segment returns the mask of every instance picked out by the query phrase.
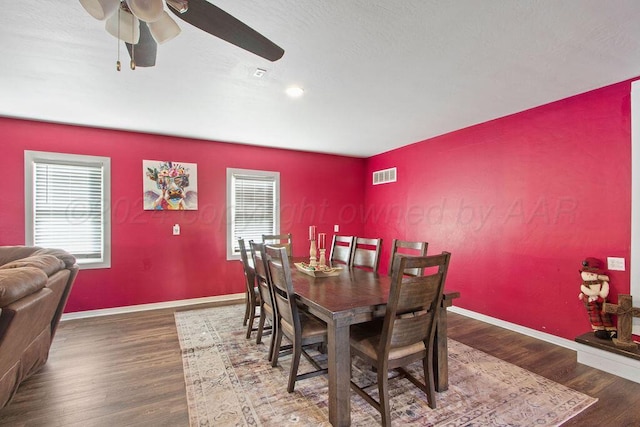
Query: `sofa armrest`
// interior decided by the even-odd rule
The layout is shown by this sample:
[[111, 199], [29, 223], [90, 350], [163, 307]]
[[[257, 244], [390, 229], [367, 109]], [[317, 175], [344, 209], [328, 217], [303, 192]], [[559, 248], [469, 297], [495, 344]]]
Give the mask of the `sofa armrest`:
[[64, 262], [64, 267], [69, 268], [73, 267], [76, 263], [76, 259], [73, 255], [66, 251], [61, 249], [49, 248], [38, 248], [34, 253], [33, 251], [33, 256], [40, 255], [51, 255], [56, 257]]
[[32, 255], [32, 256], [16, 260], [0, 266], [0, 270], [27, 267], [32, 267], [40, 269], [48, 276], [50, 276], [66, 267], [63, 261], [52, 255]]
[[45, 287], [48, 280], [47, 274], [39, 268], [33, 267], [19, 267], [8, 269], [0, 269], [0, 307], [4, 307]]
[[43, 248], [35, 246], [0, 246], [0, 266], [10, 262], [18, 259], [25, 258], [31, 256], [35, 252]]

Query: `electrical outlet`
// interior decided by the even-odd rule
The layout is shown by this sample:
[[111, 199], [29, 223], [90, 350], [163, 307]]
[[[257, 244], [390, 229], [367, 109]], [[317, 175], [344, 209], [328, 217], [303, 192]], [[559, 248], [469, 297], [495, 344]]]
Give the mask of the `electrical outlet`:
[[173, 235], [180, 235], [180, 226], [179, 224], [175, 224], [174, 226], [173, 224]]
[[337, 232], [335, 233], [339, 232], [339, 226], [340, 225], [336, 224], [334, 226], [334, 232]]
[[607, 257], [608, 270], [621, 271], [625, 271], [625, 260], [624, 258], [612, 257]]

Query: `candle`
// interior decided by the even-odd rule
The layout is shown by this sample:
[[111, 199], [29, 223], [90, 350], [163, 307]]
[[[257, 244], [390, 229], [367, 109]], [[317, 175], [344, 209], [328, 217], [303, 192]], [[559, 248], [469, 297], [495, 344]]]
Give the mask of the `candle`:
[[318, 249], [325, 249], [325, 245], [326, 233], [318, 233], [318, 241], [319, 239], [318, 245]]
[[313, 226], [313, 225], [309, 227], [309, 240], [314, 241], [316, 240], [316, 226]]

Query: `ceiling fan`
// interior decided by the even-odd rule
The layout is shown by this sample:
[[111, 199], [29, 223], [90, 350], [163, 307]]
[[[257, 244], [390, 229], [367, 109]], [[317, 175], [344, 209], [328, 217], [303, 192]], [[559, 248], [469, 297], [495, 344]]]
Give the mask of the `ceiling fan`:
[[[135, 70], [135, 66], [150, 67], [154, 66], [156, 61], [157, 45], [170, 40], [180, 33], [180, 28], [163, 7], [166, 2], [167, 9], [184, 21], [210, 34], [270, 61], [276, 61], [283, 56], [284, 50], [264, 36], [226, 12], [205, 0], [79, 0], [84, 9], [95, 18], [106, 21], [105, 28], [112, 35], [125, 42], [131, 58], [131, 68]], [[120, 61], [117, 66], [120, 71]]]

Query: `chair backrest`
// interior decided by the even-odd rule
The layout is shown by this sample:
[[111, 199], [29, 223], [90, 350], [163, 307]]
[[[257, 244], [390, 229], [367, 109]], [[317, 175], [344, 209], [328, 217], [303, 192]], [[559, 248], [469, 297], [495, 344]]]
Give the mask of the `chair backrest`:
[[255, 282], [255, 272], [254, 263], [249, 261], [247, 248], [244, 239], [240, 238], [238, 241], [240, 250], [241, 260], [243, 266], [243, 270], [245, 278], [246, 291], [249, 299], [250, 299], [254, 306], [256, 302], [256, 298], [254, 290]]
[[265, 245], [262, 243], [258, 243], [251, 241], [250, 245], [255, 271], [256, 280], [262, 303], [270, 307], [274, 306], [272, 293], [270, 287], [270, 279], [266, 264]]
[[351, 259], [354, 242], [354, 236], [344, 236], [334, 235], [330, 252], [330, 256], [329, 258], [331, 262], [336, 262], [344, 264], [349, 264]]
[[301, 327], [298, 310], [295, 297], [289, 261], [285, 247], [280, 247], [266, 246], [266, 252], [267, 268], [270, 275], [274, 301], [280, 322], [279, 324], [282, 328], [282, 332], [289, 337], [295, 336], [299, 339], [301, 332]]
[[377, 273], [379, 264], [382, 241], [382, 238], [367, 238], [355, 237], [353, 252], [350, 263], [351, 267], [372, 269], [373, 271]]
[[[438, 255], [415, 257], [398, 254], [394, 259], [389, 299], [386, 310], [380, 343], [379, 354], [384, 354], [387, 358], [392, 348], [403, 347], [423, 341], [427, 350], [433, 345], [437, 317], [440, 307], [451, 253], [443, 252]], [[428, 269], [423, 276], [409, 276], [405, 274], [406, 269]]]
[[[415, 256], [426, 256], [427, 252], [428, 244], [427, 242], [413, 241], [409, 241], [394, 239], [392, 244], [390, 260], [388, 268], [388, 275], [391, 276], [393, 263], [396, 254], [398, 253]], [[423, 274], [423, 269], [412, 269], [410, 270], [405, 270], [404, 275], [418, 276]]]
[[292, 246], [292, 236], [291, 232], [286, 234], [272, 235], [263, 234], [262, 237], [263, 243], [270, 246], [279, 247], [285, 247], [287, 251], [287, 256], [291, 257], [293, 253]]

